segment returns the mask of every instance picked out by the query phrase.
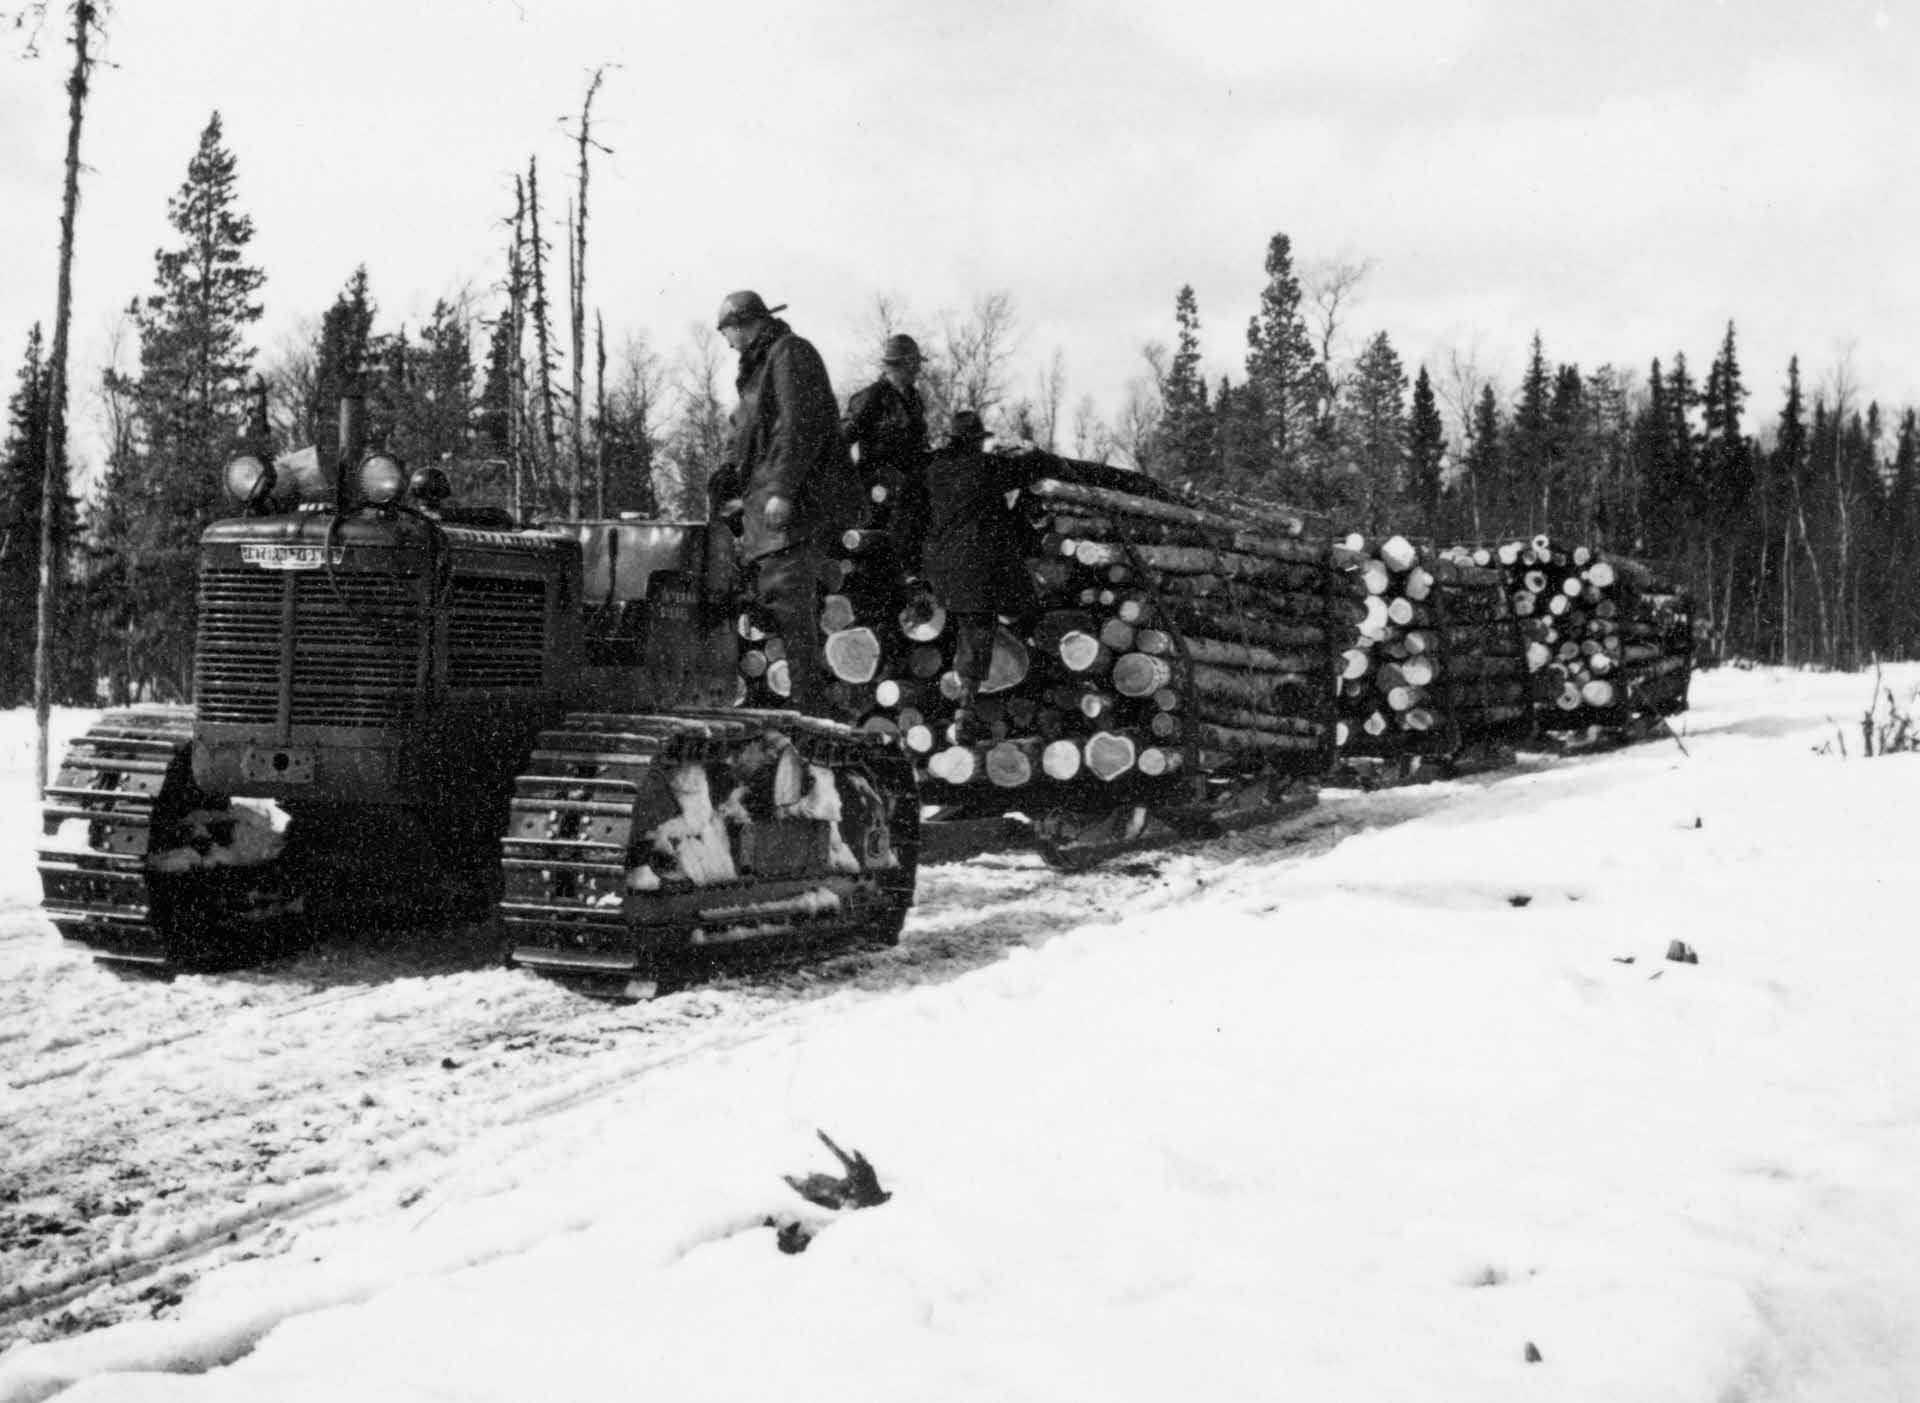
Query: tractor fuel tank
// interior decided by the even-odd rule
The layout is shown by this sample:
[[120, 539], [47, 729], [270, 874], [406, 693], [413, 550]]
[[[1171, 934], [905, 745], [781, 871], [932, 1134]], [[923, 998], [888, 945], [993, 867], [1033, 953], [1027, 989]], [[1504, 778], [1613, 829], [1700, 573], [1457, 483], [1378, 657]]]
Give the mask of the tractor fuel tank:
[[636, 711], [678, 706], [728, 706], [738, 699], [734, 542], [727, 530], [698, 522], [586, 521], [548, 527], [577, 538], [583, 550], [584, 669], [570, 707]]

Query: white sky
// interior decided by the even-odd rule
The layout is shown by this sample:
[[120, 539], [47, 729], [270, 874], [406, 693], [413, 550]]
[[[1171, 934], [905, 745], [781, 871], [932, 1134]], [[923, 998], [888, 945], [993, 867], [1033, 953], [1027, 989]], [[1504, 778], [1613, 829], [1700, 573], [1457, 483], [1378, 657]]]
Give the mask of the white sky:
[[[1111, 415], [1148, 339], [1172, 340], [1174, 292], [1190, 281], [1198, 294], [1210, 376], [1239, 375], [1269, 235], [1289, 232], [1298, 259], [1371, 259], [1349, 344], [1385, 328], [1411, 367], [1461, 348], [1511, 386], [1537, 327], [1553, 360], [1631, 365], [1683, 349], [1702, 376], [1728, 317], [1737, 320], [1754, 413], [1771, 420], [1790, 353], [1815, 382], [1849, 353], [1855, 383], [1890, 406], [1920, 402], [1920, 279], [1906, 235], [1920, 217], [1920, 182], [1913, 178], [1915, 10], [1910, 0], [1630, 0], [1601, 6], [1564, 0], [1306, 0], [1302, 3], [984, 0], [965, 9], [876, 3], [651, 5], [622, 0], [169, 0], [119, 0], [87, 118], [75, 341], [83, 417], [116, 310], [152, 287], [152, 250], [170, 238], [164, 213], [211, 109], [221, 110], [267, 283], [259, 344], [272, 349], [366, 263], [384, 326], [421, 321], [436, 297], [495, 279], [514, 172], [539, 155], [555, 245], [573, 157], [559, 121], [577, 110], [591, 66], [611, 63], [594, 130], [614, 150], [593, 168], [589, 300], [604, 311], [612, 344], [639, 330], [670, 353], [731, 287], [755, 286], [821, 346], [847, 394], [875, 294], [890, 294], [927, 321], [993, 290], [1010, 292], [1024, 327], [1022, 384], [1061, 349], [1071, 402], [1088, 393]], [[10, 386], [31, 321], [52, 319], [66, 52], [52, 32], [37, 63], [0, 62], [0, 372]]]

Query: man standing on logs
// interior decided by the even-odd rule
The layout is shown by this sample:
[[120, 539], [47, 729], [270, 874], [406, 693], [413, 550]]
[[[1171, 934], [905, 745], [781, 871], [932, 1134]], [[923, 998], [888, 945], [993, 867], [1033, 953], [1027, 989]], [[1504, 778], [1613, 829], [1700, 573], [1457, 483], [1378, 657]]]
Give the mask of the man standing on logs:
[[887, 491], [888, 521], [897, 556], [910, 569], [918, 561], [925, 528], [926, 499], [927, 429], [924, 405], [916, 385], [922, 362], [921, 350], [910, 335], [894, 334], [883, 343], [881, 378], [852, 396], [841, 430], [867, 489], [880, 485]]
[[954, 720], [954, 742], [963, 746], [983, 738], [973, 704], [989, 673], [999, 615], [1021, 620], [1021, 632], [1039, 606], [1025, 563], [1027, 532], [1006, 499], [1027, 484], [1031, 472], [1021, 459], [983, 452], [986, 430], [977, 412], [964, 409], [953, 414], [947, 445], [931, 458], [927, 474], [927, 526], [921, 562], [922, 573], [956, 625], [955, 671], [961, 684]]
[[839, 434], [837, 401], [824, 363], [814, 347], [774, 316], [785, 304], [769, 309], [756, 291], [728, 293], [718, 311], [718, 329], [739, 357], [730, 454], [709, 489], [716, 504], [738, 497], [741, 556], [751, 573], [756, 597], [773, 621], [785, 645], [794, 709], [811, 714], [828, 713], [818, 620], [818, 590], [823, 544], [848, 528], [858, 510], [859, 486]]

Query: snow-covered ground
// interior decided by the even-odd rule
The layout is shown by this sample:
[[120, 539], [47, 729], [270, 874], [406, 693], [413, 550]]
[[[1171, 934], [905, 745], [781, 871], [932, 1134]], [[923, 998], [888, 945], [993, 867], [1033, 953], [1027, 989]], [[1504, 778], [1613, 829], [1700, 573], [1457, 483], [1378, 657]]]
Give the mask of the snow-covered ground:
[[[850, 952], [807, 970], [732, 979], [636, 1007], [599, 1005], [496, 966], [485, 931], [455, 931], [401, 952], [360, 931], [269, 969], [162, 984], [121, 981], [61, 945], [37, 910], [29, 717], [0, 716], [0, 1399], [824, 1399], [1799, 1400], [1920, 1399], [1919, 755], [1857, 757], [1870, 679], [1755, 671], [1700, 676], [1682, 750], [1670, 741], [1407, 790], [1335, 794], [1289, 824], [1066, 877], [1011, 855], [931, 870], [899, 950]], [[815, 1127], [872, 1159], [891, 1201], [840, 1215], [806, 1204], [781, 1177], [835, 1169]], [[804, 1254], [779, 1252], [769, 1219], [818, 1231]], [[1813, 753], [1843, 727], [1853, 759]], [[1888, 674], [1903, 698], [1920, 685], [1920, 667]], [[1675, 938], [1697, 949], [1697, 965], [1663, 958]]]

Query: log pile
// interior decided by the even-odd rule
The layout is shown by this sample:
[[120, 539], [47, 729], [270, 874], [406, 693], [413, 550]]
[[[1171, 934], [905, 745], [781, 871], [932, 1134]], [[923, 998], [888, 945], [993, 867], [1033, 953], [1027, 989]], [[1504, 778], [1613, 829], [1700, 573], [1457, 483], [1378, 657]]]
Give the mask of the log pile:
[[1661, 582], [1648, 567], [1627, 558], [1541, 536], [1472, 549], [1474, 562], [1503, 571], [1513, 612], [1518, 616], [1531, 680], [1531, 697], [1541, 728], [1566, 731], [1592, 725], [1618, 725], [1631, 718], [1664, 715], [1685, 707], [1693, 647], [1690, 603], [1679, 589]]
[[1451, 756], [1467, 743], [1525, 730], [1529, 712], [1526, 663], [1508, 599], [1505, 573], [1419, 547], [1398, 535], [1370, 544], [1355, 536], [1346, 542], [1358, 558], [1348, 571], [1357, 584], [1362, 610], [1338, 659], [1342, 751], [1359, 756]]
[[[885, 547], [879, 512], [847, 534], [827, 563], [820, 615], [835, 704], [869, 730], [898, 735], [919, 760], [931, 803], [985, 790], [1035, 790], [1032, 802], [1043, 803], [1047, 786], [1096, 787], [1159, 781], [1167, 776], [1271, 769], [1316, 774], [1332, 759], [1332, 657], [1362, 606], [1333, 546], [1304, 536], [1300, 518], [1280, 510], [1220, 512], [1202, 498], [1121, 470], [1033, 452], [1031, 487], [1021, 495], [1027, 563], [1040, 603], [1036, 616], [1000, 627], [989, 677], [973, 710], [987, 738], [959, 745], [950, 731], [960, 681], [953, 669], [954, 630], [932, 596], [908, 588]], [[790, 692], [780, 641], [743, 617], [742, 671], [752, 701]]]
[[[1020, 500], [1026, 564], [1040, 603], [1033, 617], [1002, 621], [975, 717], [985, 736], [961, 744], [952, 727], [961, 682], [954, 669], [955, 627], [894, 549], [889, 484], [874, 487], [866, 515], [835, 544], [823, 563], [819, 615], [830, 702], [847, 720], [898, 739], [919, 763], [928, 801], [1055, 804], [1180, 776], [1326, 773], [1338, 749], [1354, 756], [1453, 756], [1473, 743], [1662, 714], [1685, 707], [1692, 646], [1688, 601], [1637, 562], [1545, 538], [1438, 550], [1403, 539], [1327, 541], [1305, 517], [1280, 507], [1177, 491], [1137, 474], [1026, 450], [1032, 477]], [[740, 616], [742, 688], [750, 704], [779, 706], [793, 691], [783, 644], [751, 611]]]

